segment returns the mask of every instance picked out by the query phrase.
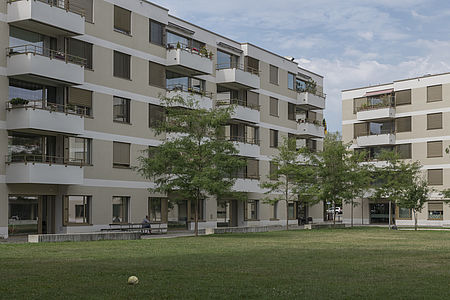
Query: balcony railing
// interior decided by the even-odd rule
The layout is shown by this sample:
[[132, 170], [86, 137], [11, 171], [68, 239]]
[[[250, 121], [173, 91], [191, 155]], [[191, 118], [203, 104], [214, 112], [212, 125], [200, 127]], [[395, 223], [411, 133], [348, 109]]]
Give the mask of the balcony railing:
[[216, 70], [231, 69], [237, 69], [259, 76], [259, 70], [255, 68], [249, 66], [245, 66], [241, 64], [235, 63], [226, 63], [224, 64], [217, 64], [216, 66]]
[[212, 60], [212, 53], [208, 52], [205, 48], [205, 50], [201, 49], [196, 49], [198, 48], [192, 47], [192, 48], [185, 44], [181, 43], [168, 43], [167, 46], [166, 46], [169, 51], [171, 50], [175, 50], [179, 49], [186, 52], [204, 57], [209, 59]]
[[169, 91], [179, 91], [186, 92], [194, 94], [198, 94], [205, 97], [212, 98], [213, 94], [212, 92], [203, 91], [180, 84], [175, 84], [171, 85], [167, 85], [166, 90]]
[[297, 121], [299, 124], [304, 123], [312, 124], [318, 126], [323, 126], [323, 121], [318, 120], [304, 119], [298, 119]]
[[[32, 1], [37, 1], [48, 4], [48, 5], [69, 11], [76, 14], [81, 15], [83, 18], [85, 15], [85, 11], [83, 7], [77, 5], [72, 3], [72, 1], [64, 0], [34, 0]], [[8, 0], [7, 3], [11, 3], [21, 1], [26, 1], [24, 0]], [[30, 0], [25, 0], [28, 1]]]
[[90, 108], [84, 106], [80, 106], [69, 104], [64, 105], [48, 102], [41, 100], [32, 100], [18, 99], [16, 100], [6, 101], [6, 110], [9, 111], [13, 109], [21, 109], [23, 108], [36, 110], [34, 109], [46, 110], [52, 112], [59, 112], [67, 114], [82, 116], [83, 117], [90, 116]]
[[359, 112], [363, 111], [374, 110], [384, 108], [392, 108], [396, 107], [392, 104], [390, 103], [380, 103], [376, 104], [370, 104], [372, 105], [367, 104], [357, 108], [356, 111]]
[[7, 164], [16, 163], [42, 163], [52, 165], [52, 164], [59, 165], [72, 165], [81, 167], [87, 164], [84, 159], [71, 158], [70, 159], [62, 157], [52, 156], [47, 155], [43, 154], [11, 154], [6, 156], [5, 160]]
[[230, 141], [243, 143], [253, 145], [260, 145], [260, 141], [259, 139], [243, 136], [224, 136], [223, 139]]
[[216, 105], [219, 106], [233, 105], [237, 105], [250, 108], [251, 109], [260, 111], [260, 105], [252, 104], [251, 104], [244, 100], [238, 99], [227, 99], [225, 100], [220, 100], [216, 102]]
[[36, 45], [29, 44], [25, 45], [10, 47], [6, 48], [7, 56], [10, 56], [24, 54], [30, 54], [43, 56], [51, 59], [55, 59], [65, 61], [66, 63], [70, 63], [79, 65], [83, 67], [87, 67], [86, 66], [87, 59], [83, 58], [63, 52], [41, 47]]
[[[243, 179], [248, 179], [259, 180], [260, 178], [260, 176], [258, 175], [249, 174], [249, 172], [247, 171], [240, 171], [233, 173], [233, 175], [234, 178]], [[254, 173], [259, 173], [259, 170]]]
[[326, 94], [320, 91], [314, 90], [315, 89], [301, 88], [297, 88], [297, 92], [300, 93], [310, 93], [325, 99], [326, 98]]

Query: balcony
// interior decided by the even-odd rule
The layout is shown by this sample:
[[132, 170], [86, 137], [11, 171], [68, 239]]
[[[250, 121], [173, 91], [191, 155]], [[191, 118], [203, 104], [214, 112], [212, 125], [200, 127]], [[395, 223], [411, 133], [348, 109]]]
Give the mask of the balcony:
[[[178, 106], [188, 108], [193, 108], [198, 104], [199, 108], [206, 109], [212, 109], [213, 105], [212, 98], [212, 92], [200, 91], [189, 88], [183, 85], [168, 85], [167, 88], [166, 98], [172, 99], [175, 97], [181, 97], [184, 101], [188, 103], [188, 105], [184, 105], [175, 103], [171, 106]], [[191, 103], [194, 106], [190, 107]]]
[[71, 55], [62, 52], [44, 48], [33, 45], [25, 45], [7, 48], [7, 76], [27, 81], [31, 81], [42, 84], [53, 85], [79, 85], [84, 83], [84, 68], [86, 64], [86, 59]]
[[376, 146], [385, 145], [395, 145], [396, 139], [395, 133], [391, 132], [382, 132], [378, 134], [370, 134], [365, 136], [361, 136], [357, 137], [357, 143], [358, 147]]
[[240, 157], [241, 156], [250, 157], [259, 157], [260, 155], [260, 142], [258, 139], [241, 136], [233, 136], [229, 137], [224, 137], [228, 140], [234, 142], [236, 148], [239, 152]]
[[297, 131], [296, 135], [301, 138], [324, 138], [325, 134], [324, 133], [324, 128], [319, 121], [302, 120], [298, 120], [297, 127]]
[[300, 106], [302, 108], [308, 110], [321, 109], [321, 110], [325, 109], [325, 94], [316, 92], [317, 93], [313, 93], [305, 91], [298, 91], [297, 94], [297, 102], [296, 104]]
[[396, 111], [395, 107], [389, 106], [383, 106], [377, 105], [375, 106], [370, 106], [360, 107], [357, 112], [357, 119], [360, 121], [369, 121], [376, 120], [381, 121], [385, 120], [394, 119]]
[[216, 106], [227, 106], [234, 105], [234, 109], [230, 117], [233, 119], [241, 120], [256, 124], [260, 122], [260, 110], [259, 112], [260, 106], [258, 105], [252, 105], [243, 100], [237, 99], [228, 99], [222, 100], [216, 102]]
[[82, 184], [84, 179], [83, 167], [85, 162], [81, 161], [75, 161], [67, 162], [64, 158], [51, 156], [27, 154], [14, 154], [6, 157], [6, 183], [22, 183], [45, 184]]
[[68, 1], [56, 1], [55, 5], [53, 1], [37, 0], [9, 0], [7, 10], [7, 22], [12, 25], [28, 30], [39, 32], [51, 36], [68, 36], [81, 35], [85, 34], [85, 21], [83, 8], [77, 6]]
[[191, 49], [185, 46], [178, 48], [177, 49], [177, 45], [169, 44], [167, 51], [167, 58], [166, 69], [177, 73], [189, 76], [205, 75], [213, 73], [213, 63], [211, 59], [207, 54], [203, 54], [196, 49]]
[[45, 105], [43, 101], [31, 101], [20, 99], [17, 99], [7, 102], [6, 111], [7, 109], [6, 124], [8, 130], [22, 131], [31, 130], [49, 131], [76, 135], [84, 133], [84, 118], [87, 114], [87, 109], [83, 107], [79, 107], [74, 105], [60, 105], [47, 102]]
[[244, 68], [243, 66], [239, 65], [234, 65], [227, 64], [223, 65], [216, 65], [216, 83], [230, 89], [260, 89], [260, 84], [259, 71], [248, 67]]

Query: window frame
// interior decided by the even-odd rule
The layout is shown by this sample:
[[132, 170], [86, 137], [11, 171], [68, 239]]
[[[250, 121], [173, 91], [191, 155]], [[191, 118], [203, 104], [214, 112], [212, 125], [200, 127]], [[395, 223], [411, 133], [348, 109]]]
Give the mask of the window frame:
[[[165, 38], [166, 35], [165, 30], [165, 25], [162, 23], [152, 19], [149, 19], [149, 43], [151, 43], [151, 44], [163, 47], [166, 47], [166, 43]], [[160, 26], [161, 28], [161, 44], [153, 42], [152, 39], [152, 25], [153, 23]]]
[[[132, 11], [129, 10], [124, 8], [117, 5], [114, 5], [113, 16], [113, 30], [116, 32], [126, 35], [131, 36], [132, 34]], [[115, 27], [117, 26], [116, 21], [116, 9], [118, 9], [126, 12], [129, 13], [129, 22], [128, 27], [129, 25], [129, 31], [123, 28]]]
[[[162, 223], [163, 221], [163, 217], [162, 213], [163, 209], [162, 210], [163, 204], [163, 198], [159, 197], [148, 197], [148, 213], [149, 221], [155, 223]], [[153, 201], [159, 201], [159, 219], [158, 221], [157, 211], [153, 211], [155, 210], [153, 205], [152, 204]], [[154, 215], [154, 219], [153, 217]]]
[[[279, 144], [279, 130], [269, 129], [269, 144], [270, 148], [278, 148]], [[273, 142], [272, 144], [272, 134], [274, 135]]]
[[[63, 226], [67, 227], [72, 226], [90, 226], [92, 225], [91, 218], [92, 213], [91, 209], [92, 201], [92, 195], [64, 195], [63, 198]], [[83, 199], [83, 210], [84, 214], [83, 218], [83, 222], [79, 223], [73, 222], [69, 222], [70, 218], [70, 205], [69, 200], [70, 202], [70, 197], [82, 197]], [[76, 215], [76, 206], [78, 205], [75, 205], [75, 210], [74, 214]]]
[[[289, 90], [295, 91], [296, 89], [296, 75], [294, 73], [288, 72], [287, 86]], [[289, 87], [289, 84], [292, 83], [292, 88]], [[291, 83], [290, 78], [292, 75], [292, 81]]]
[[[113, 141], [113, 168], [130, 168], [131, 162], [131, 144], [129, 143], [121, 142], [117, 141]], [[116, 162], [114, 160], [114, 154], [115, 144], [123, 144], [128, 145], [128, 154], [129, 152], [128, 159], [128, 163]]]
[[[244, 207], [244, 221], [259, 221], [260, 219], [259, 213], [260, 215], [259, 208], [259, 200], [249, 199], [250, 200], [245, 200]], [[253, 209], [254, 206], [254, 212], [255, 216], [254, 218], [252, 217], [249, 218], [249, 213], [251, 214], [253, 210], [252, 208], [249, 212], [249, 203]]]
[[[113, 96], [113, 122], [116, 123], [127, 124], [131, 124], [131, 99], [129, 99], [117, 96]], [[119, 120], [115, 114], [115, 106], [116, 106], [115, 102], [116, 100], [120, 100], [123, 102], [119, 105], [122, 107], [122, 113], [125, 113], [123, 112], [124, 108], [126, 110], [125, 115], [126, 113], [125, 117], [121, 117], [124, 119], [123, 120]]]
[[[131, 197], [129, 196], [114, 196], [113, 195], [111, 205], [112, 203], [112, 219], [111, 223], [114, 224], [125, 224], [129, 223], [130, 217], [130, 201]], [[120, 198], [122, 202], [120, 205], [121, 205], [124, 207], [126, 207], [126, 215], [122, 216], [125, 220], [121, 220], [120, 222], [114, 221], [115, 220], [114, 217], [114, 199]], [[125, 200], [126, 201], [125, 206], [123, 202], [123, 201]], [[120, 216], [115, 216], [118, 217]]]
[[[269, 115], [275, 117], [279, 117], [279, 100], [278, 98], [270, 97], [269, 100]], [[276, 112], [273, 112], [272, 109], [272, 102], [275, 101], [276, 101]]]
[[[269, 83], [276, 85], [279, 85], [279, 68], [277, 66], [273, 65], [269, 65]], [[274, 78], [273, 78], [272, 77], [272, 72], [275, 71], [276, 69], [276, 77], [274, 74]], [[273, 79], [274, 79], [275, 80], [271, 80]]]
[[[113, 77], [118, 78], [124, 79], [131, 80], [131, 65], [132, 61], [131, 58], [132, 56], [126, 53], [121, 52], [119, 51], [113, 50]], [[128, 74], [121, 75], [118, 68], [119, 66], [116, 65], [116, 55], [120, 55], [123, 58], [127, 57], [128, 59], [128, 70], [125, 72], [125, 68], [124, 67], [124, 72], [127, 73]]]

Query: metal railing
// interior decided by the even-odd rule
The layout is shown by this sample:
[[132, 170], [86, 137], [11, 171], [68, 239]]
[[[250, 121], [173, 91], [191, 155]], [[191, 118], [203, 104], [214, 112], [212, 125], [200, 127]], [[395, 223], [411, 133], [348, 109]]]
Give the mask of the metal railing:
[[212, 60], [212, 55], [208, 52], [204, 50], [195, 48], [193, 46], [192, 48], [185, 44], [181, 43], [167, 43], [166, 47], [169, 51], [173, 50], [177, 50], [179, 49], [187, 52], [193, 54], [198, 55], [205, 58]]
[[171, 85], [167, 85], [166, 88], [167, 91], [179, 91], [191, 93], [193, 94], [197, 94], [201, 95], [205, 97], [212, 98], [213, 94], [212, 92], [203, 91], [195, 89], [185, 85], [179, 84], [173, 84]]
[[[249, 179], [258, 180], [260, 179], [260, 175], [249, 175], [249, 172], [245, 170], [243, 171], [234, 172], [233, 174], [232, 174], [234, 178], [245, 179]], [[259, 173], [259, 170], [256, 171]]]
[[71, 165], [83, 167], [82, 166], [86, 165], [86, 164], [84, 159], [68, 158], [55, 156], [51, 156], [43, 154], [11, 154], [6, 156], [5, 160], [7, 164], [18, 163], [42, 163], [52, 165], [52, 164], [59, 165]]
[[11, 47], [6, 48], [7, 56], [10, 56], [24, 54], [30, 54], [43, 56], [52, 59], [56, 59], [64, 61], [67, 63], [71, 63], [79, 65], [86, 68], [87, 59], [72, 55], [62, 51], [58, 51], [31, 44], [24, 45]]
[[217, 106], [236, 105], [247, 107], [254, 110], [260, 110], [260, 105], [252, 104], [251, 104], [244, 100], [238, 99], [227, 99], [225, 100], [218, 100], [216, 103]]
[[16, 103], [12, 100], [6, 102], [6, 110], [9, 111], [13, 109], [22, 109], [22, 108], [35, 110], [36, 109], [44, 110], [52, 112], [58, 112], [80, 116], [84, 117], [90, 115], [90, 110], [88, 107], [69, 104], [64, 105], [48, 102], [41, 100], [22, 100], [18, 103]]
[[303, 123], [312, 124], [318, 126], [323, 126], [323, 121], [318, 120], [304, 119], [299, 119], [298, 118], [297, 123], [301, 124]]
[[245, 144], [258, 145], [259, 147], [260, 143], [260, 140], [255, 138], [243, 136], [222, 136], [221, 138], [229, 141], [245, 143]]
[[389, 134], [394, 134], [397, 132], [393, 129], [382, 129], [382, 130], [375, 132], [374, 131], [364, 132], [360, 135], [358, 136], [373, 136]]
[[[76, 4], [73, 4], [72, 1], [68, 0], [33, 0], [31, 1], [36, 1], [40, 2], [45, 3], [52, 7], [56, 7], [79, 15], [83, 17], [85, 17], [85, 12], [84, 8]], [[8, 0], [7, 3], [11, 4], [11, 3], [20, 1], [24, 1], [25, 0]], [[26, 0], [26, 1], [30, 1], [31, 0]]]
[[249, 66], [245, 66], [241, 64], [235, 63], [225, 63], [223, 64], [217, 64], [216, 66], [216, 70], [231, 69], [237, 69], [259, 76], [259, 70], [255, 68]]
[[325, 99], [326, 98], [326, 94], [320, 91], [308, 89], [306, 88], [297, 88], [297, 92], [300, 93], [310, 93]]

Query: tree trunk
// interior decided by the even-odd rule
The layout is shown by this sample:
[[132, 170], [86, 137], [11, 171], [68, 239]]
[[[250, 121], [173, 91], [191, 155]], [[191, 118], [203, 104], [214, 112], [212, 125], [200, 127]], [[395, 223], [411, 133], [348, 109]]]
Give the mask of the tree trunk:
[[353, 213], [354, 203], [352, 198], [351, 203], [351, 227], [353, 227], [353, 217], [354, 219]]
[[335, 203], [334, 199], [332, 203], [333, 207], [333, 227], [335, 227], [336, 221], [336, 210]]
[[392, 226], [392, 204], [390, 199], [389, 204], [389, 230], [391, 230]]
[[289, 187], [288, 176], [284, 176], [286, 177], [285, 181], [286, 186], [285, 191], [286, 209], [286, 229], [288, 232], [289, 228], [289, 189], [288, 191]]
[[415, 228], [415, 231], [417, 231], [417, 214], [415, 210], [414, 212], [414, 216], [415, 226], [414, 224]]
[[195, 227], [194, 232], [195, 230], [195, 235], [197, 238], [198, 234], [198, 211], [199, 201], [198, 196], [195, 201]]

